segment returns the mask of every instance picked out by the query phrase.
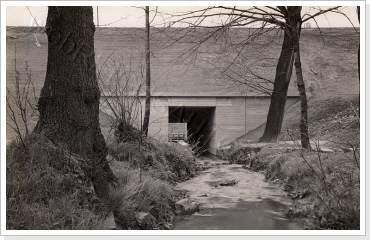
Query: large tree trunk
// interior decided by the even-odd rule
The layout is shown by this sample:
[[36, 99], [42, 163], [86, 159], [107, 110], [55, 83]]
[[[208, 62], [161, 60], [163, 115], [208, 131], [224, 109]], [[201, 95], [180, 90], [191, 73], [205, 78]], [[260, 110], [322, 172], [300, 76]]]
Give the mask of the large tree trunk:
[[267, 120], [265, 128], [263, 135], [259, 140], [261, 142], [276, 142], [281, 131], [282, 123], [283, 125], [284, 112], [287, 98], [287, 94], [292, 72], [294, 56], [293, 53], [293, 41], [287, 30], [284, 33], [284, 39], [281, 52], [276, 70], [273, 93], [272, 91], [271, 101], [268, 113]]
[[300, 46], [299, 42], [300, 38], [300, 33], [302, 21], [301, 18], [301, 7], [291, 7], [293, 12], [297, 15], [297, 21], [292, 26], [292, 30], [291, 30], [293, 41], [294, 56], [295, 62], [294, 62], [297, 79], [297, 83], [298, 89], [300, 95], [301, 107], [301, 118], [300, 122], [301, 142], [302, 148], [311, 149], [308, 133], [308, 108], [306, 92], [303, 77], [300, 56]]
[[148, 131], [150, 115], [150, 105], [151, 95], [150, 84], [151, 80], [150, 69], [150, 38], [149, 40], [150, 35], [149, 14], [149, 6], [145, 6], [146, 22], [146, 94], [145, 111], [143, 125], [143, 132], [146, 137], [148, 135]]
[[34, 131], [43, 134], [55, 143], [65, 146], [73, 153], [81, 155], [90, 161], [89, 174], [93, 181], [96, 192], [101, 197], [107, 197], [108, 187], [115, 179], [106, 159], [107, 147], [99, 125], [99, 107], [100, 93], [96, 76], [96, 71], [94, 49], [94, 35], [95, 27], [93, 21], [93, 7], [49, 7], [46, 26], [46, 31], [48, 38], [48, 54], [47, 71], [44, 85], [41, 92], [38, 107], [40, 114], [39, 120]]

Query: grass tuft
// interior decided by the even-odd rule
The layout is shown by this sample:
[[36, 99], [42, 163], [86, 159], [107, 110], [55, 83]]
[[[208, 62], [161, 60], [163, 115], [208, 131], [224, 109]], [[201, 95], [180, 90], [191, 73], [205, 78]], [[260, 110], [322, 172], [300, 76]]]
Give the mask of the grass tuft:
[[195, 159], [194, 154], [190, 147], [183, 146], [176, 143], [170, 143], [153, 140], [148, 140], [144, 145], [138, 142], [113, 143], [109, 145], [109, 153], [115, 160], [128, 163], [131, 168], [139, 168], [148, 172], [152, 177], [174, 183], [175, 182], [187, 180], [195, 174]]
[[[118, 220], [117, 221], [122, 229], [149, 229], [158, 228], [162, 225], [170, 223], [173, 217], [173, 204], [176, 199], [177, 194], [173, 188], [173, 186], [159, 179], [154, 178], [146, 171], [136, 168], [132, 168], [125, 162], [121, 162], [113, 160], [110, 164], [115, 174], [119, 178], [118, 186], [110, 191], [110, 202], [108, 204]], [[139, 212], [150, 213], [150, 222], [141, 223], [136, 216]]]

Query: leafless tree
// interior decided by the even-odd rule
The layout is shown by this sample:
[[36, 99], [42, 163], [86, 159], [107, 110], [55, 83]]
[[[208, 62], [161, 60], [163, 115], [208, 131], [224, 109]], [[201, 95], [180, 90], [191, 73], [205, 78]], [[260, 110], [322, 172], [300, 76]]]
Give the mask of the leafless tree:
[[127, 54], [116, 55], [114, 51], [104, 62], [98, 71], [98, 79], [101, 91], [103, 92], [103, 101], [101, 101], [101, 109], [106, 115], [110, 117], [109, 124], [114, 133], [114, 135], [119, 142], [123, 142], [136, 140], [140, 140], [142, 132], [142, 118], [141, 120], [142, 107], [140, 98], [140, 94], [142, 87], [142, 81], [144, 73], [144, 68], [141, 63], [137, 64], [130, 60], [127, 60]]
[[146, 48], [145, 46], [146, 54], [145, 52], [146, 70], [146, 93], [145, 112], [143, 126], [143, 133], [146, 137], [148, 135], [148, 131], [150, 115], [150, 111], [151, 91], [150, 85], [151, 81], [150, 60], [150, 31], [149, 10], [149, 6], [145, 6], [145, 30], [146, 30], [145, 34], [146, 40], [145, 38], [146, 44]]
[[[308, 133], [307, 108], [307, 101], [300, 60], [299, 42], [302, 23], [312, 20], [317, 24], [315, 18], [329, 12], [334, 12], [344, 15], [341, 11], [341, 6], [323, 8], [317, 7], [311, 7], [311, 11], [302, 15], [301, 11], [302, 7], [288, 6], [267, 6], [263, 7], [255, 6], [250, 7], [226, 6], [211, 6], [197, 10], [176, 15], [178, 19], [172, 23], [181, 23], [188, 24], [190, 28], [195, 29], [200, 27], [204, 27], [211, 30], [200, 36], [200, 39], [194, 47], [188, 51], [188, 55], [196, 52], [200, 45], [211, 38], [220, 36], [222, 32], [226, 34], [231, 27], [242, 27], [257, 28], [260, 30], [253, 34], [260, 34], [276, 28], [284, 30], [284, 39], [281, 52], [277, 66], [273, 90], [271, 96], [271, 101], [264, 133], [259, 141], [270, 142], [277, 141], [283, 121], [288, 88], [289, 86], [293, 65], [295, 66], [297, 75], [297, 83], [301, 100], [301, 140], [303, 148], [310, 148]], [[221, 24], [214, 26], [208, 26], [204, 23], [208, 19], [221, 19]], [[252, 81], [243, 81], [253, 87]], [[180, 38], [184, 38], [186, 34], [184, 30]], [[261, 91], [267, 91], [264, 87]], [[249, 42], [243, 42], [244, 45]]]

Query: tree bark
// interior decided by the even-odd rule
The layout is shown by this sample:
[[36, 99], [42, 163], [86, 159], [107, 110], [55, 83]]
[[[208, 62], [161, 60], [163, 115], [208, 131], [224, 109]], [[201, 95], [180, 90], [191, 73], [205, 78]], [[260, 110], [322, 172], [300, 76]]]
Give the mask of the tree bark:
[[295, 61], [294, 64], [297, 78], [297, 82], [298, 90], [300, 95], [301, 107], [301, 118], [300, 122], [301, 142], [302, 148], [311, 149], [308, 132], [308, 108], [306, 92], [303, 77], [301, 65], [300, 54], [300, 46], [299, 42], [300, 38], [300, 33], [302, 21], [301, 18], [301, 7], [290, 7], [297, 17], [297, 21], [292, 26], [292, 32], [291, 30], [293, 41], [294, 57]]
[[273, 93], [272, 91], [271, 101], [268, 113], [267, 120], [264, 132], [262, 136], [259, 140], [261, 142], [276, 142], [281, 131], [282, 126], [284, 117], [284, 113], [287, 97], [288, 88], [290, 83], [292, 72], [294, 58], [293, 51], [293, 44], [292, 39], [287, 30], [284, 33], [284, 38], [282, 48], [279, 59], [278, 64], [276, 68], [276, 72]]
[[94, 35], [95, 27], [93, 21], [93, 7], [49, 7], [46, 26], [46, 31], [48, 38], [48, 57], [46, 78], [40, 96], [38, 107], [40, 114], [39, 120], [34, 130], [35, 132], [43, 134], [56, 144], [65, 146], [73, 153], [83, 156], [90, 161], [88, 175], [93, 181], [95, 189], [99, 197], [106, 197], [108, 193], [108, 186], [116, 180], [106, 160], [107, 147], [99, 125], [99, 111], [100, 91], [97, 83], [94, 49]]
[[[361, 85], [360, 82], [360, 44], [359, 42], [358, 49], [358, 72], [359, 86]], [[360, 24], [360, 6], [357, 6], [357, 10], [358, 20]], [[360, 108], [360, 95], [358, 98], [358, 103]], [[359, 111], [359, 117], [360, 115], [360, 109]], [[359, 91], [360, 93], [360, 88]]]
[[145, 6], [146, 24], [146, 93], [145, 112], [143, 124], [143, 133], [146, 137], [148, 135], [148, 131], [150, 115], [150, 107], [151, 95], [150, 84], [151, 80], [150, 65], [150, 40], [149, 38], [150, 34], [149, 13], [149, 6]]
[[[358, 49], [358, 71], [359, 83], [360, 81], [360, 44], [359, 42]], [[358, 20], [360, 24], [360, 6], [357, 6], [357, 10]]]
[[[269, 109], [265, 128], [264, 132], [262, 136], [259, 140], [261, 142], [276, 142], [280, 134], [283, 122], [285, 111], [285, 107], [287, 98], [287, 94], [291, 78], [294, 60], [293, 41], [291, 31], [291, 26], [295, 24], [299, 20], [296, 15], [294, 11], [293, 7], [284, 7], [286, 11], [284, 11], [286, 22], [284, 29], [284, 39], [277, 67], [276, 68], [276, 72], [273, 92], [271, 97], [271, 101]], [[300, 34], [300, 31], [297, 33]]]

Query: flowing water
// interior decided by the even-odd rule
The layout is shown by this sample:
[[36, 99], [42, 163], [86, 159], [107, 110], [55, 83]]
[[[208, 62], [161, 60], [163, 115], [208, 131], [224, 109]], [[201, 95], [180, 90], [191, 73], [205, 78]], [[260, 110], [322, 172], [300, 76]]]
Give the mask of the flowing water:
[[[200, 211], [191, 215], [183, 216], [176, 216], [174, 230], [280, 230], [294, 230], [301, 229], [297, 223], [286, 218], [285, 213], [292, 205], [292, 201], [286, 197], [286, 193], [279, 187], [271, 184], [267, 182], [262, 174], [250, 171], [237, 164], [230, 164], [212, 155], [205, 155], [198, 159], [199, 164], [211, 166], [210, 168], [201, 172], [195, 177], [187, 181], [178, 184], [176, 188], [187, 192], [190, 198], [200, 203]], [[221, 186], [220, 183], [231, 182], [234, 180], [238, 183], [232, 186]]]

